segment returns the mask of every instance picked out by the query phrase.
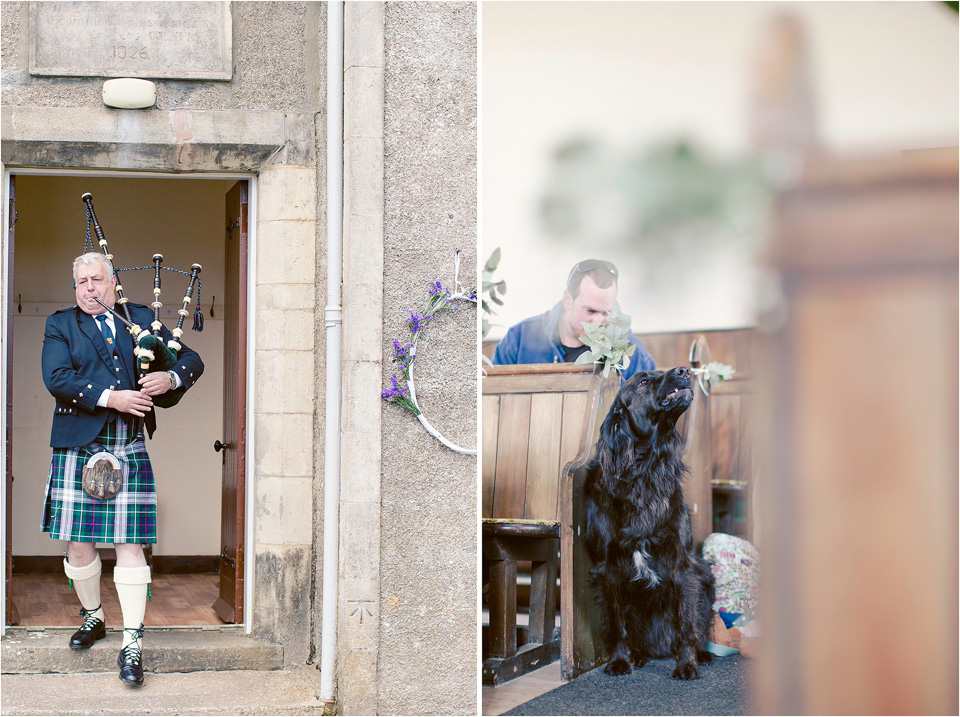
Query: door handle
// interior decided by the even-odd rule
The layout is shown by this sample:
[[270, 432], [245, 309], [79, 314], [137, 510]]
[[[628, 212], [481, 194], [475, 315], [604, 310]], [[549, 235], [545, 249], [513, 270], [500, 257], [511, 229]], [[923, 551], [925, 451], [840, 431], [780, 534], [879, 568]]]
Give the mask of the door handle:
[[220, 440], [216, 440], [214, 444], [214, 449], [217, 453], [224, 449], [230, 448], [233, 446], [228, 443], [223, 443], [222, 444]]

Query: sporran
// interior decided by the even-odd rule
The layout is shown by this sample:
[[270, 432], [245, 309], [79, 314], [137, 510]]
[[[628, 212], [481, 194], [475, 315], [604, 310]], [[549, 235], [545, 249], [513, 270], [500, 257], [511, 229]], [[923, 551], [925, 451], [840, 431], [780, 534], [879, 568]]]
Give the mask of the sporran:
[[123, 477], [119, 459], [111, 453], [101, 450], [90, 457], [83, 469], [82, 478], [82, 486], [85, 493], [91, 497], [100, 500], [108, 500], [114, 497], [121, 489]]

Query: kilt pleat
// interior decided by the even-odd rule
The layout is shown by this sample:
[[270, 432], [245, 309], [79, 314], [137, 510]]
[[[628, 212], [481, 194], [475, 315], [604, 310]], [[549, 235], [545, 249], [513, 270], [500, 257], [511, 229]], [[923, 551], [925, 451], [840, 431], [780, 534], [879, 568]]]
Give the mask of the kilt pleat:
[[[81, 542], [121, 543], [156, 543], [156, 510], [157, 498], [153, 473], [143, 437], [136, 421], [132, 426], [123, 420], [109, 421], [93, 443], [74, 448], [54, 448], [47, 481], [41, 526], [54, 539]], [[86, 494], [82, 487], [83, 468], [90, 456], [101, 450], [109, 451], [119, 459], [123, 476], [123, 486], [112, 499], [99, 500]]]

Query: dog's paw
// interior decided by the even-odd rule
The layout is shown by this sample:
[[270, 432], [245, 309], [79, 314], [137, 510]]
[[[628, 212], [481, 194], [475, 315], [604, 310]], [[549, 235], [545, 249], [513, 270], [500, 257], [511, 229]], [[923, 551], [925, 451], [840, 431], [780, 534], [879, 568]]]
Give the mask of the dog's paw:
[[673, 677], [677, 679], [686, 680], [698, 679], [700, 677], [697, 663], [686, 662], [677, 666], [673, 673]]
[[610, 675], [617, 676], [629, 674], [633, 671], [629, 662], [622, 658], [615, 658], [610, 660], [604, 668], [604, 672]]
[[633, 667], [638, 669], [643, 667], [647, 662], [647, 658], [643, 657], [641, 653], [636, 650], [631, 650], [630, 660]]

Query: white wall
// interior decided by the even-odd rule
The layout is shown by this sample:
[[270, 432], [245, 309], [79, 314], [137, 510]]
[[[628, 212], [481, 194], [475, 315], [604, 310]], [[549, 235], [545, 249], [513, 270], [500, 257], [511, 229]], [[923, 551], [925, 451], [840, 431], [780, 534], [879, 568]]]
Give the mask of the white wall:
[[[158, 431], [147, 443], [158, 488], [158, 542], [153, 551], [158, 555], [219, 555], [221, 459], [211, 446], [221, 436], [223, 355], [224, 195], [234, 181], [133, 178], [122, 179], [36, 176], [16, 176], [17, 221], [15, 235], [13, 313], [14, 391], [13, 450], [14, 454], [13, 551], [15, 555], [60, 555], [66, 545], [40, 532], [39, 525], [45, 484], [51, 453], [49, 438], [54, 401], [43, 385], [40, 358], [46, 315], [75, 304], [71, 270], [73, 258], [83, 252], [85, 223], [81, 194], [91, 191], [96, 211], [117, 267], [150, 266], [153, 253], [163, 253], [165, 265], [188, 271], [193, 262], [203, 265], [201, 298], [205, 321], [203, 333], [192, 332], [192, 314], [185, 322], [184, 342], [200, 354], [205, 364], [204, 375], [175, 408], [158, 410]], [[189, 278], [165, 270], [162, 274], [163, 324], [173, 329]], [[124, 293], [131, 301], [148, 305], [152, 300], [153, 271], [121, 272]], [[213, 318], [208, 314], [214, 296], [217, 302]]]
[[[776, 12], [792, 12], [805, 26], [811, 59], [820, 137], [829, 153], [848, 155], [957, 144], [958, 107], [957, 16], [940, 3], [928, 2], [489, 2], [482, 4], [482, 259], [499, 245], [504, 253], [497, 276], [507, 281], [506, 305], [497, 311], [495, 338], [508, 326], [553, 304], [560, 296], [567, 273], [578, 260], [600, 254], [596, 247], [551, 243], [542, 232], [535, 211], [547, 179], [550, 152], [560, 141], [576, 134], [598, 137], [612, 155], [661, 141], [691, 136], [718, 158], [733, 157], [749, 150], [748, 116], [755, 61], [768, 20]], [[629, 280], [646, 258], [635, 250], [612, 258], [622, 269], [620, 301], [638, 331], [719, 328], [752, 323], [754, 295], [752, 257], [727, 253], [704, 258], [691, 256], [672, 293], [650, 293]]]

